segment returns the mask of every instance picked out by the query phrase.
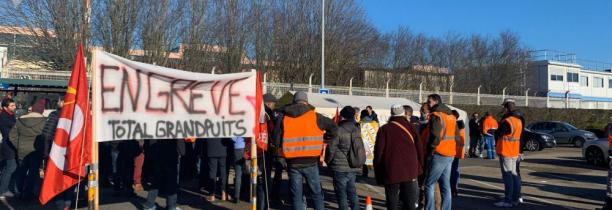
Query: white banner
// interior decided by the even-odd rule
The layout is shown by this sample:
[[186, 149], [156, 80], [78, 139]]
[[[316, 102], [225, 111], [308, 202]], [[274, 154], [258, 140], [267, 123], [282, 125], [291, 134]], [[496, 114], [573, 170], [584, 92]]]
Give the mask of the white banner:
[[253, 137], [255, 112], [256, 72], [215, 75], [182, 71], [133, 61], [102, 51], [95, 51], [92, 64], [93, 73], [94, 119], [96, 131], [96, 138], [97, 142], [118, 140], [137, 139], [169, 139], [193, 137], [204, 138], [215, 138], [241, 136], [246, 137]]

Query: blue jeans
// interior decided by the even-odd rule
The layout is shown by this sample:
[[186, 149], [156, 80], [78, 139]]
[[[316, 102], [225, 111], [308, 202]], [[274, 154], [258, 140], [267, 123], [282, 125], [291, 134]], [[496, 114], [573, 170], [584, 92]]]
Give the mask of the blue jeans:
[[459, 165], [460, 158], [457, 158], [455, 157], [452, 163], [451, 170], [450, 180], [450, 184], [452, 191], [453, 192], [457, 192], [459, 181], [460, 176]]
[[309, 188], [311, 192], [311, 197], [313, 201], [315, 210], [323, 210], [324, 208], [323, 196], [322, 192], [318, 165], [308, 167], [304, 168], [296, 168], [290, 167], [288, 171], [290, 180], [290, 188], [292, 199], [292, 205], [294, 210], [305, 210], [306, 206], [304, 205], [303, 194], [303, 179], [305, 179]]
[[243, 171], [243, 167], [245, 163], [245, 161], [242, 156], [244, 151], [244, 149], [235, 149], [234, 152], [234, 156], [233, 160], [234, 166], [235, 176], [234, 183], [235, 187], [234, 193], [234, 197], [236, 200], [240, 200], [241, 190], [241, 186], [242, 182], [241, 182]]
[[10, 159], [8, 160], [4, 160], [3, 163], [3, 168], [2, 173], [0, 177], [0, 194], [6, 193], [9, 189], [9, 185], [11, 182], [14, 173], [17, 167], [17, 164], [16, 159]]
[[349, 209], [349, 201], [350, 203], [351, 209], [355, 210], [359, 210], [359, 205], [358, 198], [356, 190], [355, 182], [356, 176], [356, 172], [334, 172], [333, 179], [334, 190], [336, 194], [338, 204], [340, 210], [345, 210]]
[[434, 194], [435, 190], [435, 184], [438, 183], [440, 187], [441, 197], [442, 197], [441, 210], [450, 210], [452, 206], [452, 197], [450, 189], [450, 181], [451, 167], [454, 157], [447, 157], [436, 154], [430, 157], [429, 166], [425, 180], [425, 193], [426, 199], [425, 210], [435, 210], [435, 198]]
[[504, 183], [504, 201], [509, 203], [512, 202], [518, 202], [520, 194], [521, 180], [517, 170], [518, 162], [518, 157], [503, 157], [499, 156], [502, 176]]
[[484, 135], [485, 142], [487, 150], [487, 159], [495, 159], [495, 140], [493, 136], [489, 135]]

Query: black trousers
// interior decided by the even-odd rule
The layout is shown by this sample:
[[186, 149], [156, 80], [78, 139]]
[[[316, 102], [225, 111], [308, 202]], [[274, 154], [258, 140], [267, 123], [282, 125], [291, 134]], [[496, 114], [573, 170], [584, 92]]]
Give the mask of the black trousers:
[[469, 153], [469, 157], [476, 157], [477, 155], [478, 147], [479, 143], [481, 140], [481, 136], [470, 136], [470, 141], [469, 146], [470, 144]]
[[[227, 183], [227, 161], [226, 157], [208, 157], [208, 164], [209, 170], [208, 183], [209, 191], [210, 195], [213, 195], [220, 190], [221, 192], [225, 192]], [[219, 180], [221, 182], [220, 189], [217, 189], [217, 187], [216, 180], [218, 174]]]
[[396, 184], [386, 184], [385, 186], [386, 206], [388, 210], [397, 210], [398, 208], [399, 200], [401, 200], [404, 206], [400, 209], [409, 210], [416, 210], [416, 205], [418, 201], [419, 195], [418, 183], [415, 179], [414, 181], [398, 183]]

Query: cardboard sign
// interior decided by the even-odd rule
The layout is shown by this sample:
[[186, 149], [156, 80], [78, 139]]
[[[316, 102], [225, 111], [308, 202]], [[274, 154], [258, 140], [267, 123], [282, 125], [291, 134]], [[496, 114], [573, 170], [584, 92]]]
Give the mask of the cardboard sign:
[[378, 131], [379, 127], [378, 123], [374, 121], [370, 122], [362, 122], [361, 125], [361, 136], [364, 143], [364, 145], [366, 152], [367, 159], [366, 160], [366, 165], [371, 166], [373, 165], [374, 151], [374, 147], [376, 140], [376, 135]]

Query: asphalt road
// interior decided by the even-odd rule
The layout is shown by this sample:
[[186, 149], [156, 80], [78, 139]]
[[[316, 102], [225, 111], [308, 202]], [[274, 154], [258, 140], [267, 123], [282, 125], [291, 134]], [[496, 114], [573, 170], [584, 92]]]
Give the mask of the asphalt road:
[[[520, 167], [523, 182], [522, 191], [525, 203], [516, 209], [593, 209], [601, 206], [605, 195], [605, 182], [607, 169], [589, 166], [581, 159], [580, 149], [566, 146], [561, 146], [556, 148], [526, 154], [525, 158]], [[459, 196], [453, 199], [453, 209], [497, 209], [492, 205], [503, 193], [503, 185], [498, 160], [468, 159], [460, 161], [461, 176]], [[239, 204], [224, 202], [209, 203], [203, 199], [202, 193], [194, 188], [195, 182], [184, 184], [179, 196], [179, 204], [182, 209], [250, 209], [250, 204], [244, 201]], [[129, 199], [112, 196], [112, 191], [104, 190], [101, 195], [101, 209], [141, 209], [140, 203], [144, 201], [147, 192], [138, 192], [138, 197]], [[372, 197], [374, 209], [384, 209], [384, 188], [374, 184], [374, 178], [359, 178], [358, 191], [363, 206], [366, 194]], [[27, 200], [9, 199], [0, 202], [0, 209], [53, 209], [52, 205], [41, 207], [36, 200]], [[323, 171], [321, 180], [324, 190], [326, 209], [333, 209], [337, 208], [332, 182], [329, 172]], [[283, 187], [284, 192], [281, 197], [288, 199], [288, 187], [286, 181]], [[274, 209], [290, 209], [289, 205], [273, 205]], [[165, 198], [159, 198], [156, 203], [161, 207], [165, 207]]]

